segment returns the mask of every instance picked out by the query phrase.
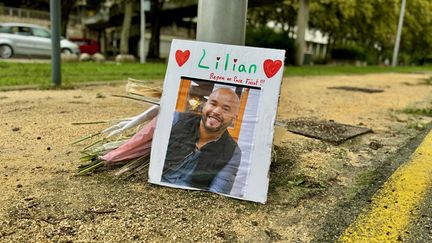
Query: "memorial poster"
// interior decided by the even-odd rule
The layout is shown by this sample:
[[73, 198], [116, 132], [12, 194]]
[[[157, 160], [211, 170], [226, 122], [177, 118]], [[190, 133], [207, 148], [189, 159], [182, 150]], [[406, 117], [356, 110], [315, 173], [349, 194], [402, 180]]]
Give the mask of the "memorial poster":
[[284, 50], [258, 48], [173, 39], [171, 47], [161, 100], [159, 114], [153, 139], [149, 172], [149, 182], [160, 185], [188, 189], [204, 190], [241, 199], [265, 203], [267, 196], [269, 178], [268, 178], [275, 120], [283, 71]]

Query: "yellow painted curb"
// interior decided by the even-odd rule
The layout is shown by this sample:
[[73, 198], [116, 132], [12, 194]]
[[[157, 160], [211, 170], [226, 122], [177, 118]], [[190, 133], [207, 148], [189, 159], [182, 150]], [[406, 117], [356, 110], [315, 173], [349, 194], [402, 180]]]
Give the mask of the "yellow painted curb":
[[432, 185], [432, 132], [430, 132], [413, 154], [408, 162], [397, 169], [384, 185], [375, 195], [372, 200], [371, 207], [368, 211], [362, 212], [355, 221], [349, 226], [338, 240], [338, 242], [394, 242], [403, 239], [403, 235], [409, 225], [411, 219], [417, 217], [418, 206], [428, 190]]

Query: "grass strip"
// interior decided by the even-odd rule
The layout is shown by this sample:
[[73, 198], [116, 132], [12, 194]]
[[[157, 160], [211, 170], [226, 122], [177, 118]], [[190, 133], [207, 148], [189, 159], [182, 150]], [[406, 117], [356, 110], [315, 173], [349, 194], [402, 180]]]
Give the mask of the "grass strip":
[[403, 110], [404, 113], [418, 115], [432, 117], [432, 108], [407, 108]]
[[[163, 80], [167, 66], [165, 63], [148, 63], [144, 64], [136, 63], [130, 63], [118, 64], [111, 62], [105, 63], [62, 63], [62, 86], [66, 87], [84, 82], [115, 81], [126, 81], [128, 77], [131, 77], [151, 83], [151, 80]], [[30, 85], [35, 85], [41, 87], [51, 87], [51, 63], [26, 63], [0, 62], [0, 68], [1, 72], [0, 79], [0, 87]], [[286, 66], [284, 72], [284, 77], [297, 76], [312, 76], [335, 75], [363, 74], [376, 73], [387, 73], [391, 72], [398, 73], [424, 73], [432, 71], [432, 66], [411, 66], [397, 67], [371, 66], [364, 67], [346, 66], [327, 66], [304, 66], [300, 67]]]

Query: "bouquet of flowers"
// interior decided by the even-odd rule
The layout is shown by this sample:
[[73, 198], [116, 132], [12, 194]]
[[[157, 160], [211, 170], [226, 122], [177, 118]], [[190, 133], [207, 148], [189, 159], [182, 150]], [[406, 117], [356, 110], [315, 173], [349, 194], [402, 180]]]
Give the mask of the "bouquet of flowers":
[[[95, 137], [101, 137], [96, 141], [85, 146], [82, 150], [83, 155], [80, 159], [82, 163], [78, 168], [78, 174], [82, 175], [93, 171], [101, 167], [114, 167], [123, 166], [114, 175], [123, 175], [128, 172], [128, 177], [142, 170], [148, 166], [149, 162], [153, 134], [156, 126], [157, 115], [159, 110], [159, 100], [154, 98], [159, 98], [161, 93], [159, 89], [146, 87], [139, 81], [130, 79], [126, 88], [130, 96], [121, 96], [154, 104], [142, 113], [133, 117], [117, 120], [116, 124], [102, 131], [83, 137], [71, 144], [79, 144]], [[101, 123], [102, 122], [85, 122], [83, 123], [73, 123], [77, 125]]]

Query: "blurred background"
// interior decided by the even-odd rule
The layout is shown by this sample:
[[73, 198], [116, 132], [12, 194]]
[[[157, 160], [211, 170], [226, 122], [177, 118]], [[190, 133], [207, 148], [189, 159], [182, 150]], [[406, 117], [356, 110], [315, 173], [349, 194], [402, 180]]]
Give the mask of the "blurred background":
[[[359, 66], [370, 65], [390, 65], [396, 37], [398, 20], [401, 7], [401, 0], [317, 0], [307, 2], [307, 27], [305, 34], [304, 60], [302, 64], [351, 64]], [[78, 44], [82, 53], [92, 54], [99, 52], [109, 58], [121, 53], [139, 56], [140, 24], [140, 0], [61, 0], [61, 33], [70, 40]], [[248, 0], [246, 45], [283, 49], [287, 50], [286, 64], [294, 64], [298, 15], [301, 1], [297, 0]], [[150, 0], [146, 3], [145, 16], [145, 55], [149, 61], [164, 61], [168, 55], [170, 43], [173, 38], [188, 39], [196, 39], [198, 0]], [[432, 62], [432, 4], [430, 0], [411, 0], [407, 2], [399, 54], [399, 65], [423, 65]], [[50, 28], [49, 0], [1, 0], [0, 5], [0, 23], [9, 22], [30, 23]]]

